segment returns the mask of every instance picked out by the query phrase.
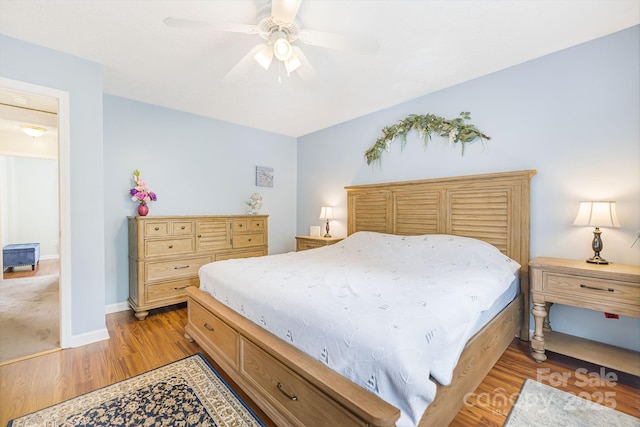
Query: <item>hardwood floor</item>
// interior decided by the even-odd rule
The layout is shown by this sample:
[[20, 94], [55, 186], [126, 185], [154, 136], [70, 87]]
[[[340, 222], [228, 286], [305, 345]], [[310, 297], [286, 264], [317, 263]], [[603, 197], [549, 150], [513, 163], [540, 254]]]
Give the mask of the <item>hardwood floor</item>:
[[[131, 311], [109, 314], [106, 322], [111, 339], [81, 347], [63, 350], [0, 367], [0, 427], [13, 418], [130, 377], [201, 351], [197, 344], [186, 341], [183, 336], [187, 313], [184, 304], [152, 311], [145, 321], [137, 321]], [[604, 385], [597, 377], [583, 385], [589, 373], [600, 374], [600, 368], [581, 361], [550, 353], [548, 361], [540, 366], [528, 356], [528, 344], [514, 340], [483, 382], [467, 400], [465, 406], [453, 421], [452, 426], [502, 426], [525, 379], [531, 378], [575, 394], [582, 393], [598, 400], [598, 393], [613, 392], [617, 410], [639, 417], [640, 378], [607, 370], [603, 373], [610, 379], [616, 374], [616, 384]], [[235, 388], [269, 426], [273, 426], [259, 409], [249, 401], [239, 388]], [[563, 375], [568, 378], [565, 384], [555, 384]], [[578, 369], [585, 369], [584, 374], [576, 374]]]
[[606, 406], [612, 407], [621, 412], [640, 418], [640, 377], [615, 371], [555, 353], [547, 352], [548, 360], [542, 364], [535, 362], [529, 355], [529, 343], [515, 339], [475, 391], [467, 400], [465, 405], [450, 425], [456, 427], [479, 426], [503, 426], [525, 380], [531, 379]]
[[55, 274], [59, 274], [59, 259], [43, 259], [35, 266], [35, 270], [31, 270], [31, 266], [24, 266], [9, 268], [3, 271], [3, 280], [19, 278], [48, 275]]

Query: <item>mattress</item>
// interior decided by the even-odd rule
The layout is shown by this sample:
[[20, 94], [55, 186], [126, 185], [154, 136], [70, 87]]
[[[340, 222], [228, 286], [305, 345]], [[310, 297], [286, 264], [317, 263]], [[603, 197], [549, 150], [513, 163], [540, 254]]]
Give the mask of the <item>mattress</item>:
[[369, 232], [357, 232], [337, 244], [313, 250], [246, 259], [235, 259], [207, 264], [200, 269], [200, 288], [235, 311], [400, 409], [401, 415], [398, 426], [415, 426], [435, 395], [436, 381], [444, 385], [450, 384], [454, 367], [468, 339], [514, 298], [518, 291], [517, 275], [520, 265], [489, 244], [475, 239], [446, 235], [400, 236]]

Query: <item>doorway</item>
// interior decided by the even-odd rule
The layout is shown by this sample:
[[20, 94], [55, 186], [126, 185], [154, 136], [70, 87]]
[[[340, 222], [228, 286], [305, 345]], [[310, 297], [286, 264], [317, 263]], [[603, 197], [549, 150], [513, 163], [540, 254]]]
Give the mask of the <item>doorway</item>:
[[[69, 148], [70, 143], [69, 130], [69, 97], [67, 92], [0, 77], [0, 119], [15, 119], [16, 110], [24, 113], [25, 108], [14, 110], [19, 107], [24, 107], [24, 101], [36, 100], [30, 105], [36, 105], [32, 112], [41, 118], [48, 117], [54, 112], [53, 124], [48, 121], [46, 125], [40, 126], [36, 123], [25, 123], [38, 127], [42, 127], [56, 133], [57, 145], [54, 155], [57, 159], [58, 215], [58, 222], [56, 243], [58, 247], [58, 261], [55, 267], [59, 272], [59, 288], [58, 292], [60, 348], [69, 348], [71, 339], [71, 300], [70, 229]], [[0, 230], [0, 241], [5, 242], [2, 234], [8, 231], [4, 227], [5, 211], [8, 201], [3, 197], [0, 201], [0, 212], [3, 216], [3, 226]], [[17, 154], [18, 147], [4, 147], [3, 155]], [[7, 125], [4, 121], [0, 120], [0, 123]]]

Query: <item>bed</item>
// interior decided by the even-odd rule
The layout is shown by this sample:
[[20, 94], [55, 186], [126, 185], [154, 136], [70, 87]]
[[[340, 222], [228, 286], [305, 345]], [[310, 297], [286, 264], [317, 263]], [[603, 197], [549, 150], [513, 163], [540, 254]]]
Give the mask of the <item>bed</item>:
[[[386, 239], [394, 242], [410, 240], [412, 245], [437, 242], [438, 250], [451, 239], [472, 238], [491, 244], [503, 259], [515, 261], [521, 267], [516, 270], [518, 288], [501, 307], [499, 312], [480, 328], [462, 328], [471, 336], [455, 359], [457, 363], [449, 378], [442, 379], [442, 374], [435, 375], [440, 381], [434, 381], [435, 397], [422, 414], [418, 413], [408, 422], [404, 412], [369, 390], [330, 368], [319, 353], [313, 358], [285, 336], [281, 338], [261, 327], [259, 319], [252, 321], [240, 314], [244, 308], [244, 304], [236, 305], [235, 310], [226, 305], [237, 296], [220, 295], [220, 301], [214, 297], [216, 290], [206, 292], [208, 279], [201, 275], [201, 288], [187, 288], [189, 318], [185, 328], [187, 338], [196, 340], [219, 364], [222, 369], [279, 425], [363, 425], [378, 426], [407, 425], [447, 425], [455, 416], [464, 403], [464, 395], [475, 389], [515, 336], [528, 337], [529, 185], [530, 179], [536, 171], [524, 171], [347, 187], [347, 238], [342, 246], [328, 247], [310, 251], [305, 257], [328, 255], [330, 251], [348, 250], [359, 239]], [[294, 253], [254, 259], [253, 266], [263, 263], [270, 258], [287, 258]], [[391, 340], [393, 335], [388, 333], [384, 337]], [[399, 246], [392, 253], [403, 250]], [[244, 264], [244, 270], [253, 268]]]

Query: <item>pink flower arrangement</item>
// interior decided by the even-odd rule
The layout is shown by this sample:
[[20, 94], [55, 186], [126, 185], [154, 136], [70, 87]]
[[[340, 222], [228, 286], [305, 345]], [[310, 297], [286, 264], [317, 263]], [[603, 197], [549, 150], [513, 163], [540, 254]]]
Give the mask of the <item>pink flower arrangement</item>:
[[136, 169], [134, 172], [133, 179], [135, 183], [135, 187], [130, 190], [130, 194], [132, 197], [132, 201], [138, 202], [143, 205], [152, 201], [156, 201], [157, 197], [155, 193], [151, 191], [145, 182], [140, 176], [140, 172]]

